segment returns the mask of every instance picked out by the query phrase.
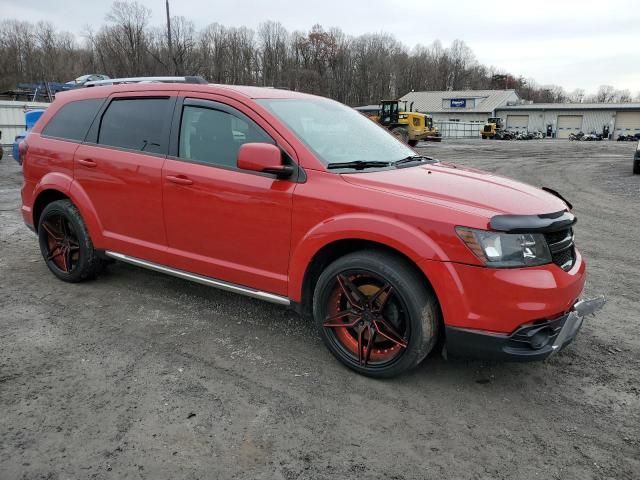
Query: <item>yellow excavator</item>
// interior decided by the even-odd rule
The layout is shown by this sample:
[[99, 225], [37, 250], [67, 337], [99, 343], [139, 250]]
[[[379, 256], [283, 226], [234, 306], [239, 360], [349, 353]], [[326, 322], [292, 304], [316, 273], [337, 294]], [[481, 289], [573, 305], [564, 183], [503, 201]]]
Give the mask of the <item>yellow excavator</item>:
[[387, 128], [396, 137], [403, 142], [413, 146], [417, 145], [418, 141], [433, 141], [440, 142], [442, 138], [438, 129], [433, 126], [433, 120], [431, 116], [426, 114], [413, 111], [413, 101], [407, 109], [407, 102], [398, 100], [382, 100], [380, 106], [358, 107], [356, 109], [367, 116], [372, 120]]
[[503, 128], [502, 119], [498, 117], [489, 117], [481, 132], [481, 139], [493, 139], [497, 136], [501, 135]]

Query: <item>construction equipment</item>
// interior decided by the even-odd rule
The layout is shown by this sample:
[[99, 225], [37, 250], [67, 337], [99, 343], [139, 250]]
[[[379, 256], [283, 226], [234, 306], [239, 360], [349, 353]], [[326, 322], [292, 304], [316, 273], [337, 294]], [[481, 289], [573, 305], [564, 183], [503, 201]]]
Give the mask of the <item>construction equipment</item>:
[[442, 138], [437, 128], [433, 126], [433, 120], [431, 116], [426, 114], [413, 111], [413, 101], [407, 109], [407, 101], [393, 100], [383, 100], [379, 106], [375, 106], [357, 107], [356, 109], [367, 116], [372, 120], [387, 128], [396, 137], [403, 142], [413, 146], [417, 145], [418, 141], [423, 140], [440, 142]]
[[502, 119], [498, 117], [490, 117], [485, 125], [481, 131], [481, 139], [491, 139], [496, 138], [497, 134], [499, 137], [504, 128], [503, 126]]

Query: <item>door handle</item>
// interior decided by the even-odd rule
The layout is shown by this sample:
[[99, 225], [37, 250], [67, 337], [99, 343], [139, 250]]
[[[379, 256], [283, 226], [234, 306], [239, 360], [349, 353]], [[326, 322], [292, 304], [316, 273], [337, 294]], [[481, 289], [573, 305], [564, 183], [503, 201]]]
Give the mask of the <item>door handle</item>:
[[92, 168], [97, 166], [97, 163], [91, 159], [78, 159], [78, 164], [88, 167]]
[[168, 175], [167, 174], [166, 179], [171, 182], [180, 185], [192, 185], [193, 181], [185, 176], [183, 175]]

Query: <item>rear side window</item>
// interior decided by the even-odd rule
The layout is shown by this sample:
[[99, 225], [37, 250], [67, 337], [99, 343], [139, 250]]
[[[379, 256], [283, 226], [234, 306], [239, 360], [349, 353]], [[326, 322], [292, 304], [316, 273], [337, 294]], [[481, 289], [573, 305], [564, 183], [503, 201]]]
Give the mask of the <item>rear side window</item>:
[[168, 98], [118, 99], [111, 102], [102, 117], [97, 143], [99, 144], [151, 153], [166, 154], [168, 144], [168, 129], [171, 113], [170, 108], [172, 104]]
[[104, 100], [105, 99], [90, 99], [71, 102], [63, 106], [49, 121], [42, 131], [42, 135], [80, 142], [83, 141], [91, 124]]

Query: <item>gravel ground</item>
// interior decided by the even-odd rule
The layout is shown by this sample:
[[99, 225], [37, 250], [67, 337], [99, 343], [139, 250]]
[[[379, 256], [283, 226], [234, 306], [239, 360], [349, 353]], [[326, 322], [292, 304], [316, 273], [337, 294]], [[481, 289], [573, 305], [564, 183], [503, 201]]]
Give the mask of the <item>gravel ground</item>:
[[640, 290], [640, 176], [631, 176], [633, 144], [554, 141], [509, 142], [460, 140], [420, 146], [424, 153], [559, 190], [574, 203], [578, 218], [577, 241], [589, 264], [588, 294], [606, 293], [609, 303], [597, 317], [589, 319], [577, 340], [561, 354], [541, 364], [503, 364], [432, 357], [408, 375], [389, 381], [374, 381], [349, 372], [326, 351], [311, 325], [286, 309], [117, 263], [96, 281], [72, 286], [56, 280], [44, 267], [34, 235], [24, 227], [19, 215], [20, 168], [7, 156], [0, 164], [0, 479], [195, 479], [228, 478], [265, 479], [381, 478], [390, 479], [639, 479], [640, 475], [640, 309], [637, 297]]

